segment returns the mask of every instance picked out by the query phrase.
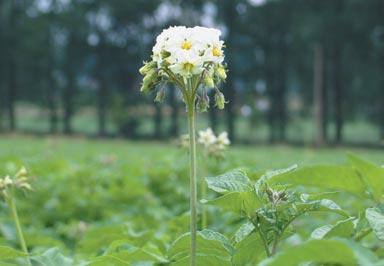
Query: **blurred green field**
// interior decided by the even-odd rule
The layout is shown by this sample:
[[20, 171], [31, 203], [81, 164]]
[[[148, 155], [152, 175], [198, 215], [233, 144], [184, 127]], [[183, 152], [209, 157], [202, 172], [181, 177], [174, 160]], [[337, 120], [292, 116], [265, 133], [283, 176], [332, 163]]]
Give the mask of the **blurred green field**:
[[[188, 157], [186, 151], [178, 148], [175, 142], [162, 143], [158, 142], [135, 142], [120, 140], [108, 140], [77, 138], [51, 137], [44, 138], [20, 135], [3, 135], [0, 139], [0, 176], [15, 173], [21, 165], [25, 165], [34, 177], [32, 184], [34, 191], [17, 195], [18, 206], [28, 245], [33, 253], [57, 246], [62, 253], [78, 262], [89, 259], [108, 250], [120, 241], [152, 248], [155, 243], [157, 253], [164, 254], [172, 242], [189, 229], [188, 170]], [[343, 163], [348, 151], [379, 164], [384, 164], [384, 154], [382, 150], [332, 148], [316, 149], [308, 147], [279, 146], [234, 146], [229, 149], [225, 160], [213, 173], [206, 160], [199, 156], [198, 176], [216, 175], [232, 168], [245, 167], [253, 170], [283, 168], [293, 164], [306, 165], [321, 163]], [[209, 207], [209, 228], [231, 237], [239, 226], [239, 218]], [[17, 236], [6, 205], [0, 209], [0, 245], [4, 245], [17, 247]], [[306, 227], [300, 228], [300, 234], [307, 235], [324, 221], [307, 217]]]
[[[181, 151], [174, 142], [136, 142], [121, 140], [106, 140], [82, 138], [50, 137], [44, 138], [19, 135], [8, 135], [0, 137], [0, 159], [3, 163], [8, 160], [26, 164], [31, 167], [36, 171], [35, 167], [48, 158], [51, 160], [56, 159], [60, 159], [66, 161], [75, 161], [90, 160], [110, 156], [116, 159], [119, 163], [132, 164], [143, 167], [149, 163], [155, 164], [179, 155]], [[227, 161], [228, 167], [243, 166], [260, 168], [264, 169], [269, 168], [283, 167], [295, 163], [300, 164], [323, 163], [337, 163], [344, 162], [346, 153], [351, 152], [359, 155], [380, 164], [384, 162], [384, 151], [379, 149], [349, 148], [341, 147], [316, 149], [312, 147], [298, 147], [286, 145], [252, 145], [248, 146], [236, 145], [230, 148], [227, 154]]]
[[[47, 110], [30, 104], [21, 103], [17, 105], [18, 123], [18, 128], [23, 131], [41, 133], [45, 133], [49, 132], [49, 115]], [[380, 131], [373, 123], [363, 119], [358, 119], [351, 121], [346, 121], [344, 129], [344, 141], [347, 143], [367, 143], [377, 145], [380, 141]], [[269, 131], [267, 121], [260, 118], [257, 119], [257, 123], [250, 121], [248, 117], [239, 116], [236, 122], [236, 132], [238, 139], [256, 142], [268, 142], [269, 138]], [[292, 142], [309, 143], [313, 142], [314, 132], [314, 125], [312, 119], [298, 116], [292, 116], [287, 125], [287, 140]], [[97, 116], [97, 110], [91, 106], [87, 106], [78, 109], [73, 118], [73, 129], [75, 133], [89, 135], [96, 135], [98, 131]], [[153, 117], [143, 114], [138, 125], [137, 133], [142, 136], [152, 136], [154, 131], [154, 126]], [[209, 127], [209, 121], [208, 114], [201, 113], [197, 119], [198, 128], [204, 128]], [[107, 132], [112, 135], [116, 135], [116, 126], [109, 115], [107, 121]], [[219, 122], [218, 126], [218, 130], [226, 130], [225, 125], [225, 113], [218, 113]], [[170, 126], [171, 117], [164, 115], [162, 129], [165, 135]], [[179, 121], [180, 128], [187, 128], [186, 119], [183, 112], [180, 112]], [[335, 127], [331, 122], [328, 129], [330, 141], [335, 134]], [[149, 108], [150, 113], [156, 111]]]

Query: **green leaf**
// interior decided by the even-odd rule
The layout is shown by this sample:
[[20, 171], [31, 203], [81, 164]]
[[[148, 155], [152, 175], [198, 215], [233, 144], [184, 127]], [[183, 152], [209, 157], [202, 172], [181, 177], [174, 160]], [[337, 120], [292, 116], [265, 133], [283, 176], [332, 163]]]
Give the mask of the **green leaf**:
[[207, 177], [206, 180], [208, 187], [213, 190], [220, 193], [233, 192], [244, 192], [252, 190], [252, 186], [249, 179], [246, 175], [245, 172], [239, 169], [236, 169], [221, 175], [213, 177]]
[[127, 262], [117, 256], [113, 255], [106, 255], [98, 257], [97, 257], [91, 261], [88, 265], [89, 266], [127, 266], [131, 264]]
[[32, 257], [31, 259], [37, 263], [36, 265], [41, 266], [72, 266], [74, 261], [70, 258], [66, 257], [59, 252], [61, 251], [57, 248], [51, 248], [46, 251], [41, 255]]
[[[338, 206], [334, 201], [327, 199], [323, 199], [319, 200], [296, 203], [294, 206], [294, 210], [296, 214], [302, 214], [308, 212], [318, 211], [331, 212], [336, 213], [342, 216], [349, 217], [349, 214], [347, 213]], [[285, 206], [281, 206], [282, 209]]]
[[253, 214], [257, 208], [261, 207], [261, 203], [257, 197], [254, 191], [250, 191], [246, 192], [231, 192], [212, 200], [201, 200], [202, 203], [211, 205], [216, 206], [229, 211], [233, 212], [237, 214]]
[[250, 222], [249, 221], [245, 223], [236, 231], [234, 238], [235, 242], [237, 243], [241, 241], [247, 237], [249, 235], [255, 230], [255, 226]]
[[147, 251], [145, 248], [133, 248], [133, 250], [127, 251], [113, 252], [97, 257], [93, 259], [90, 265], [104, 265], [107, 263], [112, 263], [109, 265], [131, 265], [132, 262], [144, 262], [165, 263], [169, 262], [166, 259], [158, 254]]
[[28, 255], [25, 253], [14, 249], [10, 247], [4, 246], [0, 246], [0, 259], [13, 259], [21, 257], [24, 257]]
[[379, 200], [383, 197], [384, 193], [384, 168], [381, 167], [370, 162], [351, 154], [347, 156], [349, 160], [355, 169], [356, 169], [360, 176], [365, 182], [368, 186], [368, 188], [375, 200]]
[[339, 165], [318, 165], [316, 166], [311, 166], [299, 168], [296, 170], [274, 176], [269, 181], [270, 184], [277, 183], [287, 184], [297, 186], [306, 186], [343, 191], [352, 193], [361, 196], [365, 196], [365, 186], [356, 172], [351, 167]]
[[205, 229], [201, 231], [200, 232], [200, 233], [204, 239], [212, 241], [219, 241], [227, 251], [228, 253], [232, 254], [234, 251], [233, 247], [227, 237], [217, 232], [211, 230]]
[[[233, 249], [228, 239], [224, 236], [219, 233], [209, 230], [204, 230], [197, 233], [197, 253], [201, 255], [207, 260], [207, 256], [211, 259], [213, 257], [217, 257], [223, 260], [229, 261], [232, 255]], [[171, 261], [178, 262], [181, 260], [183, 260], [190, 255], [190, 234], [186, 233], [178, 238], [171, 246], [168, 252], [168, 256]]]
[[97, 254], [99, 251], [108, 246], [112, 243], [119, 240], [123, 240], [127, 242], [132, 239], [128, 234], [128, 227], [125, 225], [112, 225], [110, 226], [105, 226], [92, 228], [88, 230], [81, 241], [80, 240], [78, 251], [85, 254]]
[[378, 239], [383, 240], [384, 240], [384, 212], [378, 208], [369, 208], [367, 209], [366, 210], [366, 218], [368, 221], [370, 226], [378, 238]]
[[286, 168], [269, 171], [268, 171], [260, 177], [260, 178], [255, 184], [255, 189], [258, 194], [259, 192], [264, 185], [272, 178], [283, 174], [288, 173], [296, 169], [297, 167], [297, 165], [296, 164]]
[[[197, 254], [197, 265], [222, 266], [233, 266], [231, 262], [218, 256], [201, 254]], [[190, 264], [190, 256], [187, 256], [177, 261], [170, 264], [170, 266], [185, 266]]]
[[256, 265], [260, 261], [266, 257], [264, 246], [259, 234], [257, 233], [251, 233], [244, 238], [235, 245], [235, 253], [232, 260], [234, 266]]
[[273, 257], [265, 260], [258, 266], [296, 266], [304, 263], [311, 262], [321, 264], [338, 264], [347, 266], [354, 265], [359, 265], [364, 266], [369, 265], [373, 265], [379, 261], [376, 255], [369, 250], [351, 241], [339, 238], [329, 239], [311, 240], [297, 246], [291, 246], [287, 248]]
[[331, 224], [320, 227], [314, 230], [311, 235], [311, 238], [315, 239], [319, 239], [337, 237], [344, 237], [346, 238], [351, 237], [354, 229], [353, 219], [354, 220], [356, 219], [352, 217], [345, 220], [342, 220], [335, 223], [337, 224], [331, 225]]

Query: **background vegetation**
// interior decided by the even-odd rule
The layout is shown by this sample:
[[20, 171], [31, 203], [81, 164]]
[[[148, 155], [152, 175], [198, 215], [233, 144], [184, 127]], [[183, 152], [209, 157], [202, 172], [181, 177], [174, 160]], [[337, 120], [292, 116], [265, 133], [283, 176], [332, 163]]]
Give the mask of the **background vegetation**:
[[225, 53], [230, 73], [223, 92], [230, 101], [224, 113], [212, 109], [199, 120], [200, 126], [210, 125], [214, 129], [227, 129], [232, 141], [249, 142], [344, 143], [380, 145], [384, 137], [384, 2], [380, 0], [201, 0], [196, 1], [168, 0], [161, 1], [149, 0], [76, 0], [5, 0], [0, 3], [0, 126], [1, 132], [22, 131], [38, 133], [55, 133], [161, 139], [177, 136], [184, 132], [185, 119], [183, 107], [176, 92], [170, 87], [166, 105], [153, 105], [151, 98], [139, 95], [140, 77], [137, 70], [150, 53], [156, 34], [169, 25], [201, 25], [217, 27], [222, 30], [227, 47]]
[[[173, 264], [172, 251], [176, 247], [184, 252], [189, 251], [189, 241], [175, 244], [175, 240], [189, 230], [188, 152], [171, 144], [130, 142], [119, 140], [92, 140], [81, 138], [70, 138], [50, 137], [45, 138], [9, 136], [0, 140], [0, 176], [15, 173], [23, 164], [31, 171], [33, 192], [17, 193], [17, 204], [23, 229], [34, 266], [111, 265], [131, 265], [138, 266], [161, 265], [187, 265], [186, 261]], [[354, 217], [363, 217], [364, 209], [372, 205], [370, 201], [361, 196], [351, 195], [349, 189], [361, 191], [359, 187], [351, 187], [356, 183], [348, 181], [342, 171], [331, 171], [324, 166], [344, 169], [346, 161], [345, 149], [327, 149], [297, 148], [289, 146], [261, 146], [257, 148], [237, 146], [229, 149], [224, 160], [218, 164], [206, 158], [199, 146], [199, 178], [220, 174], [234, 168], [246, 169], [254, 182], [260, 174], [273, 169], [283, 168], [296, 164], [303, 170], [312, 166], [324, 170], [308, 172], [295, 181], [303, 180], [303, 185], [292, 182], [288, 191], [298, 191], [332, 199]], [[208, 205], [208, 228], [224, 234], [235, 247], [231, 264], [227, 261], [215, 260], [203, 265], [255, 265], [266, 256], [257, 238], [243, 235], [244, 240], [238, 243], [238, 230], [247, 219], [243, 216]], [[283, 240], [278, 250], [290, 252], [289, 247], [301, 244], [311, 237], [311, 232], [318, 227], [335, 223], [344, 218], [326, 213], [317, 213], [303, 216], [294, 223], [296, 230], [289, 233], [289, 238]], [[19, 253], [11, 254], [4, 246], [19, 249], [16, 231], [8, 207], [2, 201], [0, 211], [0, 261], [6, 265], [27, 265]], [[330, 254], [348, 261], [344, 265], [352, 265], [353, 256], [345, 253], [344, 249], [327, 250], [329, 243], [319, 243], [318, 253], [295, 247], [301, 260], [333, 258]], [[199, 242], [199, 251], [210, 255], [220, 252], [219, 260], [228, 255], [219, 243], [211, 239]], [[372, 249], [382, 259], [383, 241], [377, 240], [376, 234], [370, 233], [361, 244]], [[382, 151], [352, 149], [351, 151], [379, 165], [383, 163]], [[343, 228], [332, 235], [347, 237], [351, 229]], [[214, 199], [219, 194], [209, 191], [207, 199]], [[342, 184], [342, 187], [329, 189], [334, 183]], [[241, 207], [226, 202], [224, 206]], [[162, 258], [170, 260], [170, 264], [161, 262]], [[363, 266], [381, 264], [358, 264]], [[292, 255], [289, 260], [298, 258]], [[382, 226], [382, 219], [377, 222]], [[312, 182], [319, 186], [314, 188]]]

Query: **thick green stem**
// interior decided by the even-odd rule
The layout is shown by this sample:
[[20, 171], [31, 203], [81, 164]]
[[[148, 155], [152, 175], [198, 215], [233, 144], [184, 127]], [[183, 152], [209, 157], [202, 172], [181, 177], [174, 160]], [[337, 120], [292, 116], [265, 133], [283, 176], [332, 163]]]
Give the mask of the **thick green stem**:
[[187, 109], [188, 107], [188, 116], [190, 148], [190, 223], [191, 245], [191, 257], [190, 266], [196, 266], [196, 248], [197, 220], [197, 192], [196, 169], [196, 154], [195, 131], [195, 104], [193, 99], [188, 104]]
[[268, 257], [272, 256], [271, 255], [271, 253], [267, 242], [260, 228], [258, 227], [257, 226], [258, 231], [263, 243], [265, 251]]
[[276, 235], [272, 246], [271, 255], [274, 255], [276, 252], [279, 240], [279, 236], [277, 235]]
[[[29, 254], [28, 251], [27, 247], [23, 234], [20, 223], [15, 202], [15, 201], [11, 195], [8, 199], [8, 205], [10, 208], [12, 213], [13, 219], [15, 223], [17, 234], [19, 239], [20, 245], [24, 253]], [[32, 265], [28, 256], [27, 260], [27, 264], [31, 266]]]

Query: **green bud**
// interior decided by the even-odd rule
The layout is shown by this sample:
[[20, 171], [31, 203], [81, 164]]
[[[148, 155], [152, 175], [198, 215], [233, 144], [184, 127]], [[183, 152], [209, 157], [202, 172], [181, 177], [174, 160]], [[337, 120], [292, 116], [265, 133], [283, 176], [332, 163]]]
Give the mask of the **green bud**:
[[154, 68], [147, 73], [143, 79], [142, 87], [141, 87], [140, 91], [144, 93], [146, 93], [150, 91], [154, 86], [158, 80], [158, 74], [156, 70]]
[[154, 100], [155, 102], [159, 102], [160, 103], [164, 101], [165, 95], [165, 89], [163, 86], [157, 93], [157, 94]]
[[168, 58], [171, 54], [170, 52], [164, 50], [163, 49], [160, 53], [162, 59]]
[[22, 167], [17, 173], [15, 176], [17, 178], [19, 178], [27, 176], [28, 173], [25, 167]]
[[225, 80], [227, 77], [226, 71], [224, 67], [220, 65], [216, 70], [216, 73], [218, 77], [222, 80]]
[[146, 75], [152, 70], [156, 67], [156, 62], [152, 61], [148, 62], [146, 62], [145, 61], [144, 66], [142, 66], [139, 70], [140, 74], [144, 76]]
[[151, 84], [146, 83], [142, 83], [142, 85], [140, 89], [140, 91], [144, 93], [148, 93], [152, 88]]
[[143, 81], [145, 84], [146, 82], [149, 83], [155, 82], [155, 81], [157, 78], [157, 71], [155, 70], [151, 70], [144, 76]]
[[218, 91], [217, 91], [214, 97], [215, 99], [215, 106], [219, 109], [224, 109], [224, 106], [226, 102], [225, 103], [225, 98], [222, 92]]
[[209, 98], [207, 94], [205, 93], [200, 97], [198, 98], [197, 107], [198, 111], [201, 112], [206, 112], [208, 110], [209, 106]]
[[209, 75], [205, 75], [204, 81], [204, 85], [208, 88], [214, 88], [215, 84], [213, 78]]

